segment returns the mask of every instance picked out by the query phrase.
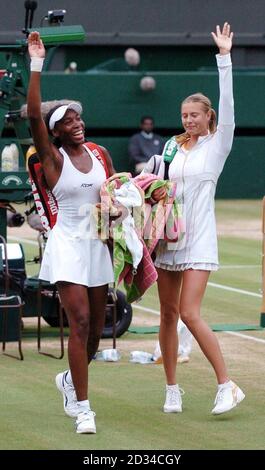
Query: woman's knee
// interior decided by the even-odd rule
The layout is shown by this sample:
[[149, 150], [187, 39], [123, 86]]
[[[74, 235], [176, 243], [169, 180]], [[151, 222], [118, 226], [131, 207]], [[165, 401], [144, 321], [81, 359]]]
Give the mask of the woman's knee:
[[80, 312], [74, 312], [76, 313], [70, 312], [68, 315], [70, 330], [71, 334], [74, 334], [80, 337], [82, 337], [87, 338], [89, 333], [89, 312], [87, 311], [82, 312], [78, 311]]
[[167, 303], [163, 303], [165, 304], [161, 304], [161, 322], [166, 323], [166, 324], [169, 323], [176, 322], [178, 318], [178, 309], [176, 305], [174, 305]]
[[180, 317], [184, 324], [185, 324], [190, 330], [195, 323], [199, 320], [199, 314], [191, 309], [182, 309], [184, 310], [180, 310]]

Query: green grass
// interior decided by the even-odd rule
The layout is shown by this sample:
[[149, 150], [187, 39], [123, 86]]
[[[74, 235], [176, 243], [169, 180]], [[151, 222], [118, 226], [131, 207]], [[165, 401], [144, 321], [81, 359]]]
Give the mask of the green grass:
[[[259, 241], [242, 239], [238, 238], [220, 237], [219, 242], [220, 259], [221, 269], [216, 272], [211, 274], [209, 281], [218, 284], [241, 289], [260, 294], [261, 286], [261, 244]], [[226, 291], [208, 286], [203, 304], [203, 314], [209, 323], [219, 323], [223, 322], [228, 323], [236, 322], [245, 323], [254, 323], [259, 322], [259, 317], [257, 313], [259, 311], [261, 300], [255, 297], [245, 296], [232, 292]], [[141, 303], [143, 306], [159, 310], [156, 286], [153, 286], [145, 295]], [[245, 266], [250, 265], [251, 267], [225, 269], [225, 266], [241, 265]]]
[[1, 359], [1, 402], [0, 406], [1, 420], [1, 449], [138, 449], [260, 449], [264, 447], [264, 423], [263, 410], [264, 383], [263, 376], [253, 371], [248, 373], [246, 378], [244, 374], [244, 360], [239, 361], [233, 371], [246, 391], [248, 397], [239, 409], [221, 417], [214, 417], [210, 415], [215, 388], [213, 378], [208, 365], [200, 355], [194, 354], [190, 363], [180, 367], [180, 381], [187, 394], [183, 397], [184, 409], [182, 414], [165, 415], [160, 411], [164, 396], [164, 383], [162, 366], [129, 364], [127, 358], [116, 364], [95, 362], [91, 367], [90, 378], [92, 384], [90, 398], [97, 413], [98, 433], [94, 436], [79, 436], [74, 433], [72, 419], [65, 416], [62, 407], [61, 396], [54, 388], [54, 375], [67, 366], [65, 360], [59, 362], [38, 355], [34, 352], [27, 352], [26, 360], [22, 364], [5, 357]]
[[260, 219], [261, 221], [262, 213], [262, 201], [258, 200], [217, 200], [215, 204], [216, 208], [217, 218], [219, 220], [225, 219], [226, 221], [230, 220], [234, 221], [238, 219], [243, 219], [247, 220]]
[[[164, 375], [162, 366], [133, 364], [129, 363], [129, 352], [140, 347], [152, 353], [157, 338], [155, 334], [137, 335], [128, 332], [116, 341], [123, 358], [117, 363], [93, 362], [90, 368], [90, 400], [97, 414], [97, 435], [75, 435], [72, 419], [65, 416], [62, 405], [62, 398], [55, 388], [54, 381], [55, 374], [67, 368], [67, 358], [59, 361], [37, 354], [33, 328], [29, 327], [23, 343], [25, 360], [21, 362], [0, 355], [0, 449], [96, 449], [151, 449], [264, 449], [264, 408], [265, 376], [264, 343], [259, 343], [225, 333], [217, 333], [232, 378], [241, 385], [247, 396], [240, 407], [225, 415], [215, 417], [210, 414], [216, 389], [213, 371], [195, 343], [190, 362], [179, 366], [179, 382], [185, 392], [183, 414], [165, 414], [161, 411], [164, 398]], [[220, 263], [224, 267], [210, 276], [210, 282], [258, 293], [261, 286], [261, 241], [239, 237], [223, 236], [219, 238]], [[259, 324], [260, 298], [222, 290], [208, 285], [201, 313], [208, 323], [240, 323]], [[258, 219], [261, 205], [260, 201], [217, 201], [217, 219], [234, 221], [235, 217], [244, 221]], [[139, 305], [160, 310], [155, 286], [148, 291]], [[159, 323], [159, 316], [136, 309], [134, 314], [139, 326], [139, 318], [143, 323], [151, 318], [154, 325]], [[50, 334], [48, 327], [44, 332], [44, 341], [48, 341], [55, 349], [60, 342]], [[37, 254], [37, 247], [25, 245], [27, 260]], [[242, 333], [265, 339], [264, 331]], [[111, 340], [101, 340], [100, 349], [111, 347]], [[28, 273], [33, 274], [37, 269], [37, 265], [28, 265]], [[250, 266], [239, 268], [227, 268], [232, 265]]]

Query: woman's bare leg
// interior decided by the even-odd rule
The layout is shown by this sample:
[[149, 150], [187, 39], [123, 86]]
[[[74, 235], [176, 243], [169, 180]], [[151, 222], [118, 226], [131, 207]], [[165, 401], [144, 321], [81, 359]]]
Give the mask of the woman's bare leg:
[[201, 304], [206, 287], [210, 272], [201, 270], [188, 270], [183, 272], [183, 281], [180, 300], [180, 314], [181, 318], [198, 342], [201, 349], [213, 367], [219, 384], [225, 383], [228, 379], [227, 372], [223, 356], [216, 336], [207, 324], [200, 316], [200, 310]]
[[60, 298], [68, 319], [70, 332], [68, 344], [68, 356], [72, 379], [76, 393], [77, 399], [79, 401], [87, 400], [88, 388], [88, 376], [87, 353], [87, 345], [89, 332], [90, 312], [87, 288], [84, 286], [63, 282], [59, 282], [57, 285]]
[[160, 302], [160, 324], [159, 339], [163, 360], [164, 368], [168, 385], [176, 385], [176, 370], [178, 345], [177, 328], [177, 324], [179, 313], [179, 298], [181, 285], [182, 273], [178, 272], [169, 271], [157, 268], [158, 276], [158, 290]]
[[90, 363], [97, 351], [99, 343], [101, 338], [105, 323], [106, 310], [106, 306], [108, 293], [108, 285], [105, 285], [97, 287], [89, 288], [88, 291], [90, 306], [90, 315], [89, 334], [87, 346], [87, 350], [88, 364]]

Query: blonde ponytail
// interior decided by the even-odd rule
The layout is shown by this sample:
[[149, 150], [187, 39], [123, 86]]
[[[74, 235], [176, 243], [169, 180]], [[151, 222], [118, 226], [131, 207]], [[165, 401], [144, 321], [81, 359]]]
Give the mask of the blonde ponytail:
[[215, 110], [212, 107], [211, 109], [211, 117], [209, 123], [209, 129], [211, 134], [215, 133], [217, 128], [217, 118]]

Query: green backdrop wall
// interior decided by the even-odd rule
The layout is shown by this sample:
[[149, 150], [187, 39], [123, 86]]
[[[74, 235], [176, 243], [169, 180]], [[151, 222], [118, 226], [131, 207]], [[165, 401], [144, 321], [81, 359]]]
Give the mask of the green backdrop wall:
[[[88, 127], [119, 129], [134, 128], [142, 114], [150, 113], [154, 116], [157, 128], [170, 128], [181, 127], [179, 107], [184, 97], [197, 91], [205, 93], [212, 101], [214, 108], [217, 109], [218, 103], [218, 80], [216, 71], [178, 72], [148, 72], [144, 74], [139, 72], [94, 72], [86, 73], [82, 72], [70, 75], [62, 73], [48, 72], [43, 74], [42, 84], [43, 96], [45, 100], [50, 99], [71, 98], [81, 100], [84, 106], [84, 119]], [[236, 124], [238, 128], [265, 128], [265, 70], [257, 72], [234, 72], [234, 85]], [[156, 89], [149, 92], [142, 91], [139, 84], [141, 79], [145, 75], [152, 75], [156, 81]]]
[[[136, 131], [140, 116], [144, 114], [150, 114], [154, 116], [157, 129], [166, 137], [173, 134], [176, 128], [179, 133], [181, 126], [179, 109], [181, 101], [184, 97], [196, 91], [201, 91], [209, 96], [212, 100], [214, 108], [218, 109], [218, 78], [216, 70], [203, 70], [191, 72], [149, 72], [156, 79], [156, 90], [149, 92], [143, 92], [138, 85], [143, 74], [139, 72], [100, 72], [78, 73], [71, 76], [60, 73], [44, 73], [42, 85], [44, 99], [66, 98], [76, 99], [82, 101], [84, 108], [83, 118], [86, 124], [88, 138], [101, 143], [110, 150], [117, 170], [129, 170], [129, 166], [127, 149], [129, 136]], [[236, 135], [231, 154], [227, 162], [219, 183], [217, 191], [217, 197], [224, 198], [251, 198], [262, 197], [265, 192], [265, 127], [265, 71], [248, 72], [234, 71], [234, 86], [236, 125]]]

